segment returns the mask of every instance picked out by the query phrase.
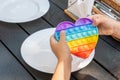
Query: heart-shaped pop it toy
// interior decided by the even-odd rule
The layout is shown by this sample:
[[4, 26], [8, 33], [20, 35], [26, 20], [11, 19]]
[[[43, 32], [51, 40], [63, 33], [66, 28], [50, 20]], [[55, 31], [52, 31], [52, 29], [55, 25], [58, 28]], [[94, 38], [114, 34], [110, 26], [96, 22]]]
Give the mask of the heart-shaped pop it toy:
[[60, 39], [60, 31], [63, 30], [65, 31], [66, 35], [66, 41], [69, 47], [72, 54], [74, 54], [74, 55], [84, 59], [88, 58], [89, 56], [95, 48], [96, 45], [98, 40], [98, 31], [97, 27], [96, 27], [92, 25], [93, 21], [87, 18], [82, 18], [78, 20], [75, 22], [75, 24], [71, 22], [67, 21], [62, 22], [57, 25], [56, 29], [55, 34], [54, 34], [57, 41], [61, 40]]

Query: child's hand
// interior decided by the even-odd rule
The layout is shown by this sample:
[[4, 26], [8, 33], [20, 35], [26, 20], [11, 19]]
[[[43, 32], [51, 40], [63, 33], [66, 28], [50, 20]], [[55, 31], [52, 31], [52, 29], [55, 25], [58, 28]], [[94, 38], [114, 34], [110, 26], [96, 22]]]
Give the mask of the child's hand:
[[87, 17], [93, 20], [93, 25], [97, 26], [99, 30], [99, 34], [102, 35], [112, 35], [114, 32], [114, 26], [115, 26], [117, 21], [114, 20], [106, 16], [98, 14], [94, 15]]
[[67, 60], [65, 59], [70, 60], [72, 60], [72, 56], [71, 56], [69, 48], [66, 42], [65, 36], [65, 32], [63, 31], [61, 31], [60, 36], [60, 41], [58, 42], [56, 41], [53, 35], [52, 35], [50, 39], [50, 43], [52, 50], [58, 59], [59, 60]]

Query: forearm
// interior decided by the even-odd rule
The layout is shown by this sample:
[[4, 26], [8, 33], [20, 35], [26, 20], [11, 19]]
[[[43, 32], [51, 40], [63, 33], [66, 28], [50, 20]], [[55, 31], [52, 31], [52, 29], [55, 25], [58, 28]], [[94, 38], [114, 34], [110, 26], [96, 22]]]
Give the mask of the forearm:
[[64, 80], [70, 80], [71, 70], [71, 62], [73, 61], [65, 61], [64, 64], [65, 65], [64, 68]]
[[112, 36], [117, 38], [120, 39], [120, 22], [116, 21], [115, 25], [114, 26], [114, 31], [112, 35]]
[[52, 78], [52, 80], [70, 80], [71, 68], [71, 62], [73, 61], [69, 60], [59, 60], [54, 74]]

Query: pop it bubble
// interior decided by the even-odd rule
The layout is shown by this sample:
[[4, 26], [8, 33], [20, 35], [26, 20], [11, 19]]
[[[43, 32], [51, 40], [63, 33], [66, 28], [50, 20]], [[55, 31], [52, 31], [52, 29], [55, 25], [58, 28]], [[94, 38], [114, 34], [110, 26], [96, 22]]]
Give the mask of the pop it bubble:
[[62, 22], [57, 25], [56, 29], [55, 34], [54, 34], [57, 41], [61, 40], [60, 39], [60, 31], [63, 30], [65, 31], [66, 35], [66, 41], [70, 49], [71, 53], [78, 57], [85, 59], [88, 58], [91, 53], [94, 49], [98, 40], [98, 31], [97, 27], [96, 27], [92, 25], [93, 21], [87, 18], [82, 18], [78, 20], [75, 22], [75, 24], [71, 22], [67, 21]]

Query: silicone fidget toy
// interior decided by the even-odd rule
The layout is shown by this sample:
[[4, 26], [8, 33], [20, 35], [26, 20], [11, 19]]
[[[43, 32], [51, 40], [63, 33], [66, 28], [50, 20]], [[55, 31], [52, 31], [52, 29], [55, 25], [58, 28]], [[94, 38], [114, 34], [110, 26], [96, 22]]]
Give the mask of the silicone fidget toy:
[[64, 21], [58, 24], [56, 28], [55, 35], [54, 33], [55, 37], [55, 38], [58, 42], [60, 39], [60, 31], [63, 30], [65, 31], [66, 35], [66, 41], [70, 49], [71, 53], [78, 57], [85, 59], [89, 57], [89, 56], [95, 48], [96, 44], [98, 40], [98, 31], [97, 27], [96, 27], [92, 25], [93, 21], [87, 18], [82, 18], [78, 20], [75, 22], [75, 24], [71, 22], [67, 21]]

